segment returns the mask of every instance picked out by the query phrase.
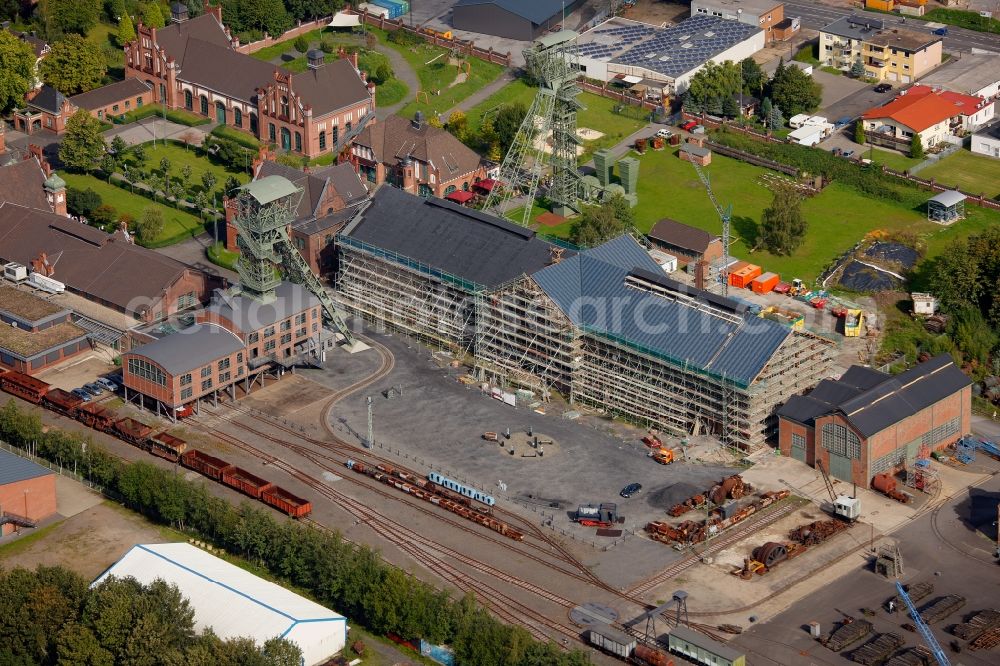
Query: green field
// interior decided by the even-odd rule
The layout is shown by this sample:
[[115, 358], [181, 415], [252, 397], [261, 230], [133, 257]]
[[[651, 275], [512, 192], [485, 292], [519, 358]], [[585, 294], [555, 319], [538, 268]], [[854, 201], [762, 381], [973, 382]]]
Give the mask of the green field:
[[944, 185], [958, 188], [975, 195], [982, 193], [988, 198], [997, 198], [1000, 194], [1000, 160], [972, 153], [963, 149], [952, 154], [937, 163], [920, 171], [919, 176], [926, 179], [932, 178]]
[[[732, 232], [733, 238], [733, 256], [759, 264], [766, 270], [777, 272], [787, 279], [794, 277], [812, 281], [838, 256], [872, 230], [912, 230], [926, 237], [931, 254], [941, 252], [950, 240], [964, 236], [999, 218], [996, 214], [970, 207], [969, 219], [946, 229], [928, 222], [923, 213], [891, 202], [867, 198], [843, 184], [833, 183], [817, 196], [804, 200], [802, 209], [810, 228], [802, 246], [791, 257], [780, 257], [761, 250], [750, 252], [762, 212], [771, 203], [771, 193], [760, 180], [767, 170], [714, 154], [712, 164], [707, 168], [715, 194], [722, 205], [733, 204]], [[658, 219], [668, 217], [721, 235], [721, 222], [692, 166], [677, 157], [675, 149], [662, 151], [650, 151], [640, 157], [639, 202], [635, 212], [638, 230], [646, 233]], [[571, 224], [567, 223], [558, 227], [540, 227], [541, 232], [568, 238]]]
[[[143, 144], [146, 160], [142, 167], [147, 171], [154, 171], [159, 172], [161, 159], [165, 157], [170, 161], [170, 174], [173, 179], [179, 178], [184, 165], [191, 165], [192, 174], [187, 186], [194, 191], [200, 191], [204, 189], [201, 182], [202, 175], [206, 172], [212, 172], [216, 178], [215, 190], [220, 190], [229, 176], [235, 176], [243, 184], [249, 179], [245, 172], [231, 171], [205, 157], [200, 156], [194, 147], [188, 148], [172, 143], [158, 142], [155, 147], [150, 143]], [[131, 168], [137, 166], [137, 161], [130, 152], [128, 160]]]
[[113, 207], [119, 214], [126, 213], [138, 220], [146, 208], [153, 207], [160, 209], [163, 214], [165, 225], [160, 237], [151, 246], [160, 247], [174, 243], [204, 231], [204, 223], [194, 215], [153, 201], [90, 175], [62, 172], [61, 175], [70, 187], [82, 190], [90, 188], [100, 195], [104, 203]]
[[206, 254], [209, 260], [215, 264], [231, 270], [236, 270], [236, 262], [240, 255], [236, 252], [227, 251], [222, 243], [216, 243], [206, 249]]
[[868, 158], [870, 154], [873, 163], [882, 164], [889, 168], [899, 172], [905, 171], [922, 162], [922, 159], [914, 159], [900, 152], [878, 148], [874, 148], [873, 151], [864, 151], [863, 156]]

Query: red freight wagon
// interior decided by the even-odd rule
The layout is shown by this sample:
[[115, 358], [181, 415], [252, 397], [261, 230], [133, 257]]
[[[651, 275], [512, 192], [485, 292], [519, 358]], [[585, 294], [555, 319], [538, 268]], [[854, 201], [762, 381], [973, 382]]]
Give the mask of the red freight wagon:
[[254, 475], [247, 471], [237, 467], [231, 467], [222, 473], [222, 482], [256, 499], [260, 499], [262, 491], [270, 489], [273, 485], [272, 483]]
[[181, 463], [185, 466], [213, 479], [217, 480], [221, 480], [224, 472], [233, 467], [231, 464], [223, 460], [209, 455], [196, 450], [191, 450], [185, 452], [181, 457]]
[[78, 407], [83, 404], [83, 400], [79, 396], [58, 388], [51, 388], [45, 395], [43, 399], [43, 405], [52, 410], [70, 417], [75, 417]]
[[150, 447], [150, 452], [155, 455], [174, 462], [178, 461], [187, 448], [186, 441], [165, 432], [161, 432], [151, 438]]
[[302, 518], [308, 516], [311, 512], [311, 503], [294, 495], [278, 486], [274, 486], [262, 492], [261, 499], [264, 503], [272, 506], [284, 512], [288, 515], [297, 518]]
[[28, 375], [15, 371], [9, 371], [0, 376], [0, 388], [9, 393], [15, 395], [35, 404], [40, 404], [43, 397], [49, 389], [49, 384]]
[[136, 445], [143, 445], [146, 441], [152, 431], [151, 427], [134, 419], [127, 417], [115, 422], [114, 429], [117, 435], [124, 440]]
[[95, 403], [85, 403], [78, 408], [77, 413], [77, 419], [92, 428], [106, 432], [111, 430], [118, 418], [115, 412], [105, 407]]

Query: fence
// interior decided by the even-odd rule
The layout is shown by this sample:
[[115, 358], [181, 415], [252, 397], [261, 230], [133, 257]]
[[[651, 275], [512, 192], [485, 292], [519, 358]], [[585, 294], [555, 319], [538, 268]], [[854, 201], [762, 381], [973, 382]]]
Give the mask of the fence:
[[724, 127], [727, 131], [732, 131], [744, 134], [772, 143], [786, 143], [783, 140], [774, 136], [770, 133], [762, 133], [750, 128], [723, 118], [711, 116], [704, 113], [700, 114], [694, 114], [686, 111], [682, 111], [682, 118], [686, 120], [693, 120], [709, 128], [716, 129]]
[[422, 38], [427, 42], [440, 47], [450, 49], [458, 53], [467, 55], [508, 67], [512, 67], [511, 52], [501, 53], [495, 51], [491, 48], [483, 49], [477, 46], [471, 40], [449, 39], [443, 37], [435, 31], [422, 30], [406, 25], [402, 18], [394, 19], [389, 19], [371, 14], [364, 10], [360, 12], [354, 9], [345, 9], [346, 12], [357, 14], [362, 22], [388, 32], [403, 30]]
[[748, 163], [784, 173], [794, 178], [798, 178], [799, 174], [799, 169], [734, 148], [710, 141], [705, 141], [706, 145], [718, 154], [740, 160]]
[[884, 172], [901, 179], [917, 184], [934, 192], [950, 191], [957, 191], [968, 198], [968, 203], [972, 203], [981, 207], [988, 208], [995, 210], [1000, 210], [1000, 202], [988, 198], [983, 194], [972, 194], [957, 188], [950, 187], [939, 184], [935, 179], [923, 179], [913, 175], [891, 169], [883, 165], [882, 168]]
[[320, 28], [325, 27], [330, 23], [333, 17], [328, 16], [316, 19], [316, 20], [304, 23], [300, 21], [297, 26], [290, 29], [277, 37], [272, 37], [265, 33], [263, 39], [252, 42], [236, 47], [236, 50], [244, 54], [252, 54], [260, 50], [276, 44], [292, 40], [299, 36]]

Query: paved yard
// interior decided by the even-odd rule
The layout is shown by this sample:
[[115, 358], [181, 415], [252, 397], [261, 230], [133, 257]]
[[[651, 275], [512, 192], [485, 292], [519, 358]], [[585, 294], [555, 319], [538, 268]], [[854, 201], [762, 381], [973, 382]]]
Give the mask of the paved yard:
[[150, 117], [131, 124], [122, 126], [118, 126], [106, 131], [103, 135], [109, 142], [116, 136], [120, 136], [130, 145], [144, 143], [157, 139], [169, 138], [179, 140], [187, 133], [191, 133], [190, 145], [200, 145], [206, 136], [215, 125], [211, 124], [195, 127], [191, 127], [155, 117]]
[[847, 94], [837, 99], [828, 99], [826, 91], [824, 91], [824, 100], [820, 110], [821, 114], [833, 121], [842, 118], [848, 118], [855, 119], [870, 108], [886, 104], [894, 99], [893, 92], [880, 93], [874, 92], [874, 85], [860, 84], [854, 80], [843, 76], [837, 77], [823, 72], [818, 73], [831, 78], [840, 79], [855, 85], [854, 91]]

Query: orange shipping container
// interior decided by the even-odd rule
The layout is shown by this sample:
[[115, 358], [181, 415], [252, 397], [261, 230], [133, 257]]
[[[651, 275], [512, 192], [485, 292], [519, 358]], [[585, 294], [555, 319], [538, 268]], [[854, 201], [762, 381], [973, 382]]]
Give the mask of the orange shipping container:
[[761, 274], [761, 267], [752, 264], [748, 264], [730, 273], [730, 285], [739, 288], [749, 288], [752, 281]]
[[751, 288], [754, 293], [763, 294], [771, 292], [780, 280], [779, 276], [772, 272], [768, 272], [761, 275], [754, 279], [751, 283]]

